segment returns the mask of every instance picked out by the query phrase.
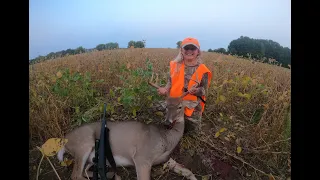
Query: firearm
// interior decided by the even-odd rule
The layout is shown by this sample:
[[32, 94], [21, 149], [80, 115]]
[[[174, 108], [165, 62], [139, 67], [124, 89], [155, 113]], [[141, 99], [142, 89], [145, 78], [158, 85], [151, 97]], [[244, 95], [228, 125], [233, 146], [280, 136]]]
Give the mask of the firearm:
[[109, 139], [109, 129], [107, 128], [105, 116], [106, 116], [106, 103], [104, 103], [104, 111], [102, 121], [100, 139], [96, 139], [95, 144], [95, 158], [93, 159], [94, 167], [93, 176], [93, 180], [99, 180], [99, 176], [100, 176], [100, 180], [107, 180], [107, 178], [106, 174], [109, 170], [109, 168], [106, 164], [106, 157], [111, 165], [114, 171], [114, 175], [112, 179], [115, 179], [116, 170], [116, 166], [111, 149]]

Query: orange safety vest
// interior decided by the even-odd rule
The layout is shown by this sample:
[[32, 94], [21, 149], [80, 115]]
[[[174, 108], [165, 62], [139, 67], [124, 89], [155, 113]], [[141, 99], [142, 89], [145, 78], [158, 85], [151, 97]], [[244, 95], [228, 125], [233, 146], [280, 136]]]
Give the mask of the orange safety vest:
[[[171, 82], [170, 97], [178, 97], [182, 95], [184, 91], [183, 92], [184, 84], [184, 63], [178, 63], [174, 61], [170, 61], [170, 70]], [[208, 86], [209, 88], [212, 76], [211, 72], [204, 64], [200, 64], [196, 71], [194, 73], [191, 78], [193, 80], [190, 80], [188, 86], [188, 90], [196, 83], [195, 81], [199, 82], [200, 83], [203, 76], [203, 74], [208, 73]], [[188, 100], [197, 101], [197, 96], [189, 94], [182, 99], [184, 100]], [[190, 109], [187, 107], [185, 109], [185, 115], [190, 116], [191, 116], [194, 110], [194, 108]], [[201, 114], [204, 110], [205, 105], [201, 100], [200, 104], [202, 107], [202, 109]], [[205, 96], [202, 96], [203, 99], [206, 100]]]

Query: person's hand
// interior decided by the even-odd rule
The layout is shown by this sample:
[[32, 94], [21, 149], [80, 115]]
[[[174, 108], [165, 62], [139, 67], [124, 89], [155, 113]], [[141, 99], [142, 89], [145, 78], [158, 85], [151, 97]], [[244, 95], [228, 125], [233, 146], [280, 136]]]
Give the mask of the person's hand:
[[189, 93], [192, 94], [192, 95], [197, 93], [198, 92], [198, 88], [196, 87], [192, 87], [189, 89]]
[[199, 89], [197, 85], [198, 84], [194, 84], [189, 90], [189, 94], [193, 94], [192, 95], [197, 93]]
[[161, 87], [159, 88], [158, 89], [158, 93], [161, 95], [166, 95], [168, 91], [165, 87]]

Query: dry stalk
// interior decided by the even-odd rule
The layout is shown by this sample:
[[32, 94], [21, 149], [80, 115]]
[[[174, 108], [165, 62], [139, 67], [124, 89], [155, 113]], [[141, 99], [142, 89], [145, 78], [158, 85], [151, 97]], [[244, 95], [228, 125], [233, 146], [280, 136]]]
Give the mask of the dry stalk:
[[[44, 155], [40, 147], [37, 146], [38, 150], [42, 153], [42, 156], [41, 163], [44, 156], [46, 157], [46, 158], [50, 164], [53, 169], [59, 180], [61, 180], [61, 179], [53, 165], [50, 160], [47, 156], [45, 156], [45, 153]], [[38, 170], [39, 168], [41, 164], [39, 164]], [[37, 174], [37, 180], [38, 178], [38, 172]]]
[[266, 146], [262, 146], [255, 148], [252, 149], [255, 150], [263, 148], [268, 147], [277, 143], [287, 141], [292, 139], [290, 138], [288, 138], [288, 139], [276, 141], [274, 143], [265, 145]]

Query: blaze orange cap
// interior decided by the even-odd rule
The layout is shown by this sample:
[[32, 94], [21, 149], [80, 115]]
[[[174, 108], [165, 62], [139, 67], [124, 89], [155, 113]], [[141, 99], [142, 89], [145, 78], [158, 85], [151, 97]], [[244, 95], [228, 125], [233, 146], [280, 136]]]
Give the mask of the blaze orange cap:
[[200, 45], [198, 40], [196, 38], [188, 37], [186, 38], [182, 41], [181, 46], [182, 48], [186, 46], [187, 45], [193, 45], [197, 47], [199, 49], [200, 49]]

